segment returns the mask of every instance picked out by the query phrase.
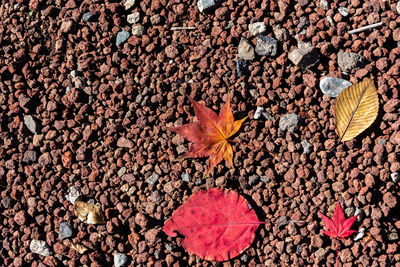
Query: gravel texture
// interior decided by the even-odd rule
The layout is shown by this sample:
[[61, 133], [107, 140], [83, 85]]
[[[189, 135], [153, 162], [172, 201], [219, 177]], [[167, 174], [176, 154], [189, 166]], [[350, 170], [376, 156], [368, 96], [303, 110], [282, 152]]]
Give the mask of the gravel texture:
[[[326, 229], [317, 212], [332, 215], [337, 198], [341, 198], [344, 209], [350, 216], [359, 210], [362, 214], [353, 226], [354, 231], [364, 228], [364, 235], [354, 242], [355, 234], [340, 243], [339, 258], [340, 266], [400, 266], [399, 174], [400, 126], [399, 114], [400, 20], [397, 1], [285, 1], [212, 1], [145, 1], [9, 0], [0, 5], [0, 194], [0, 266], [109, 266], [121, 264], [136, 266], [216, 266], [186, 252], [181, 245], [183, 237], [168, 237], [161, 231], [165, 220], [193, 193], [209, 187], [218, 186], [237, 191], [250, 201], [260, 220], [267, 223], [259, 226], [254, 243], [239, 256], [219, 266], [335, 266], [337, 244], [321, 233]], [[201, 179], [208, 165], [205, 159], [178, 159], [189, 149], [189, 142], [167, 129], [195, 120], [189, 97], [201, 102], [218, 112], [229, 94], [235, 118], [249, 117], [233, 140], [278, 153], [277, 160], [265, 151], [234, 144], [234, 169], [224, 163], [218, 164], [208, 179]], [[380, 101], [380, 114], [372, 126], [352, 141], [337, 144], [334, 115], [335, 100], [319, 90], [319, 81], [326, 76], [348, 80], [353, 84], [373, 74]], [[104, 212], [106, 225], [87, 225], [74, 215], [74, 204], [77, 198], [99, 204]], [[266, 29], [261, 34], [277, 40], [276, 56], [256, 56], [257, 37], [248, 25], [263, 22]], [[347, 31], [381, 21], [383, 26], [351, 35]], [[60, 224], [70, 222], [71, 236], [60, 239]], [[79, 244], [89, 249], [81, 255], [70, 244]], [[252, 119], [258, 107], [264, 108], [259, 119]], [[340, 14], [339, 7], [347, 7], [348, 17]], [[346, 55], [358, 54], [354, 60]]]

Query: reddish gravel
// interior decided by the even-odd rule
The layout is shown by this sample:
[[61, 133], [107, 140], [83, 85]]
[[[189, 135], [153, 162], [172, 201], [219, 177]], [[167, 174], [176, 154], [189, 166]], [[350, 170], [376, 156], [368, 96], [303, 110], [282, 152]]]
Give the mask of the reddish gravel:
[[[121, 1], [10, 0], [0, 6], [0, 193], [0, 266], [112, 266], [116, 252], [126, 254], [131, 265], [163, 266], [214, 265], [187, 253], [180, 247], [181, 238], [167, 237], [160, 229], [174, 210], [191, 195], [199, 190], [214, 186], [235, 190], [250, 200], [260, 220], [268, 222], [256, 231], [256, 240], [244, 253], [220, 266], [295, 266], [334, 265], [336, 258], [335, 244], [320, 232], [325, 228], [317, 211], [332, 215], [338, 196], [348, 217], [361, 210], [360, 218], [353, 229], [365, 228], [365, 237], [355, 242], [350, 237], [341, 243], [339, 259], [343, 266], [400, 266], [399, 182], [395, 174], [399, 172], [400, 130], [399, 108], [400, 18], [395, 1], [330, 1], [326, 10], [320, 7], [320, 1], [260, 1], [227, 1], [200, 14], [195, 1], [139, 0], [127, 11]], [[193, 121], [194, 113], [187, 95], [218, 111], [222, 106], [229, 90], [235, 118], [250, 117], [234, 140], [278, 152], [282, 157], [277, 161], [265, 152], [234, 145], [234, 170], [221, 163], [215, 168], [208, 181], [200, 179], [207, 167], [204, 159], [176, 161], [188, 148], [188, 142], [166, 128]], [[335, 132], [334, 107], [335, 99], [323, 94], [318, 86], [319, 80], [326, 75], [348, 79], [353, 83], [374, 74], [380, 101], [380, 112], [373, 126], [353, 140], [336, 145], [338, 138]], [[278, 39], [277, 55], [272, 57], [256, 55], [254, 60], [246, 61], [247, 69], [241, 77], [237, 77], [238, 44], [243, 36], [254, 47], [258, 39], [248, 31], [248, 24], [264, 21], [267, 29], [264, 35]], [[86, 225], [74, 215], [73, 204], [65, 198], [72, 186], [79, 187], [82, 201], [93, 200], [101, 205], [107, 221], [106, 225]], [[308, 69], [301, 69], [290, 61], [287, 55], [299, 46], [295, 37], [314, 46], [320, 61]], [[348, 75], [342, 73], [338, 63], [338, 51], [352, 52], [364, 57], [363, 65]], [[282, 131], [279, 126], [280, 118], [292, 113], [300, 116], [300, 126], [292, 132]], [[30, 244], [33, 239], [45, 241], [54, 255], [44, 256], [30, 252]], [[72, 237], [59, 240], [59, 225], [65, 221], [71, 221]], [[350, 35], [347, 31], [381, 21], [382, 27]], [[127, 23], [127, 15], [140, 12], [138, 23], [145, 28]], [[89, 248], [81, 255], [70, 247], [71, 242]], [[263, 107], [263, 113], [257, 120], [252, 118], [257, 107]], [[345, 17], [337, 11], [340, 6], [347, 7], [349, 15]], [[310, 142], [309, 153], [303, 153], [303, 140]], [[196, 28], [189, 30], [170, 30], [180, 26]], [[124, 37], [123, 30], [129, 33], [126, 40], [118, 39]]]

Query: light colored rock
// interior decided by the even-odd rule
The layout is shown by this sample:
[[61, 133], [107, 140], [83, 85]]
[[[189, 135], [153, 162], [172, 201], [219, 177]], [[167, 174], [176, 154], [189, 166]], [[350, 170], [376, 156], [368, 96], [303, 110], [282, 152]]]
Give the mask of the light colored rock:
[[398, 173], [396, 172], [392, 173], [390, 174], [392, 175], [390, 175], [393, 182], [396, 183], [400, 180], [400, 177]]
[[75, 186], [71, 186], [69, 189], [69, 194], [64, 197], [74, 205], [75, 203], [75, 201], [79, 199], [81, 195], [80, 189], [79, 188]]
[[396, 6], [396, 10], [399, 15], [400, 13], [400, 1], [398, 1]]
[[308, 154], [312, 151], [313, 145], [306, 140], [302, 140], [301, 143], [301, 144], [303, 148], [303, 153], [307, 155]]
[[53, 254], [49, 247], [48, 246], [45, 241], [33, 239], [30, 244], [30, 250], [34, 253], [44, 256], [50, 256]]
[[132, 28], [132, 35], [135, 36], [139, 36], [143, 35], [144, 31], [144, 27], [142, 25], [138, 24], [137, 25], [133, 25]]
[[114, 256], [114, 265], [115, 267], [119, 267], [126, 266], [128, 262], [128, 258], [126, 254], [122, 253], [116, 253]]
[[279, 123], [279, 127], [282, 131], [286, 131], [293, 132], [297, 130], [299, 126], [300, 122], [300, 116], [295, 114], [288, 114], [280, 119]]
[[337, 97], [343, 90], [352, 85], [352, 83], [346, 80], [332, 77], [324, 77], [324, 78], [320, 80], [319, 86], [321, 91], [326, 95], [330, 96], [331, 97]]
[[257, 22], [248, 25], [248, 28], [252, 35], [256, 36], [257, 35], [264, 33], [266, 30], [266, 24], [265, 26], [264, 22]]
[[241, 58], [245, 60], [252, 60], [255, 58], [255, 54], [253, 46], [248, 42], [248, 40], [242, 37], [239, 44], [238, 49], [238, 54], [239, 58]]
[[124, 3], [125, 10], [128, 10], [134, 6], [135, 2], [135, 0], [125, 0]]
[[347, 8], [345, 7], [339, 7], [338, 10], [340, 14], [344, 17], [347, 17], [349, 13]]
[[328, 10], [329, 9], [329, 5], [328, 1], [324, 0], [320, 0], [320, 7], [325, 10]]
[[355, 53], [349, 52], [339, 51], [338, 56], [338, 64], [340, 69], [344, 72], [350, 73], [354, 72], [363, 65], [364, 61], [364, 57]]
[[158, 14], [156, 14], [150, 17], [150, 21], [152, 25], [156, 25], [160, 24], [161, 20], [161, 16]]
[[198, 8], [200, 12], [202, 12], [215, 6], [216, 4], [214, 0], [198, 0], [197, 3]]
[[271, 37], [261, 35], [257, 37], [257, 41], [255, 51], [258, 55], [263, 56], [275, 56], [277, 52], [277, 48], [278, 44], [276, 39]]
[[117, 33], [116, 42], [116, 46], [118, 46], [122, 44], [127, 40], [128, 40], [129, 36], [129, 32], [125, 31], [121, 31]]
[[278, 40], [282, 42], [282, 41], [286, 41], [288, 38], [288, 31], [280, 25], [275, 25], [274, 27], [273, 25], [273, 30], [274, 34], [277, 39]]
[[257, 107], [254, 115], [254, 119], [259, 119], [261, 116], [264, 109], [263, 107]]
[[139, 22], [140, 18], [140, 13], [138, 12], [133, 12], [133, 13], [128, 15], [127, 18], [127, 22], [130, 24], [135, 24]]
[[289, 53], [288, 57], [293, 63], [301, 68], [306, 69], [311, 67], [317, 63], [319, 62], [319, 55], [315, 49], [311, 44], [307, 43], [299, 43], [298, 47]]
[[28, 116], [24, 116], [24, 122], [27, 128], [34, 134], [36, 134], [37, 126], [35, 121], [31, 115], [26, 115]]
[[360, 228], [356, 236], [356, 237], [352, 240], [357, 241], [363, 238], [363, 237], [365, 233], [365, 228], [363, 227], [361, 228]]

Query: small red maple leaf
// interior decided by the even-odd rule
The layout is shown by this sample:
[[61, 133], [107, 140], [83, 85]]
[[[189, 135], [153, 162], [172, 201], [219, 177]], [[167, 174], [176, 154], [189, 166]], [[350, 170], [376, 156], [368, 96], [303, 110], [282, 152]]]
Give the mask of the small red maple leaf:
[[350, 230], [350, 229], [354, 222], [357, 217], [357, 215], [350, 218], [346, 220], [341, 206], [340, 203], [339, 198], [337, 204], [335, 211], [334, 210], [333, 220], [321, 213], [320, 214], [326, 226], [329, 230], [330, 231], [321, 231], [325, 234], [332, 238], [339, 238], [343, 239], [358, 231], [352, 230]]
[[325, 224], [329, 231], [321, 231], [325, 234], [332, 238], [337, 238], [337, 254], [336, 265], [338, 265], [338, 256], [339, 238], [343, 239], [348, 237], [358, 231], [350, 230], [354, 222], [358, 215], [356, 215], [348, 219], [345, 219], [344, 213], [342, 208], [338, 199], [336, 208], [333, 215], [333, 220], [326, 216], [320, 212], [320, 214]]

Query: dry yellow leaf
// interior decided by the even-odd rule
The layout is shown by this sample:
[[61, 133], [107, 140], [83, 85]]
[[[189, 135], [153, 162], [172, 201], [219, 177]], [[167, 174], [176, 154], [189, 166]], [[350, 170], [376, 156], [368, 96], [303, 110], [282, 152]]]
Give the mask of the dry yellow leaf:
[[85, 252], [89, 249], [84, 246], [80, 244], [75, 244], [71, 243], [70, 246], [73, 249], [77, 251], [77, 252], [81, 254], [85, 253]]
[[104, 216], [102, 211], [100, 207], [96, 205], [88, 203], [81, 201], [76, 201], [75, 204], [74, 211], [76, 216], [83, 221], [89, 224], [104, 224], [105, 222]]
[[337, 132], [340, 138], [340, 141], [347, 141], [352, 139], [358, 135], [366, 129], [373, 123], [377, 116], [379, 108], [379, 101], [375, 85], [372, 77], [357, 83], [347, 88], [340, 93], [336, 101], [335, 108], [335, 115]]

